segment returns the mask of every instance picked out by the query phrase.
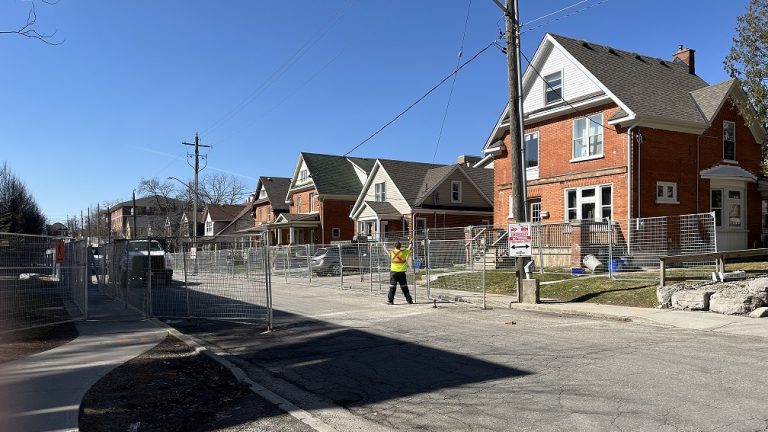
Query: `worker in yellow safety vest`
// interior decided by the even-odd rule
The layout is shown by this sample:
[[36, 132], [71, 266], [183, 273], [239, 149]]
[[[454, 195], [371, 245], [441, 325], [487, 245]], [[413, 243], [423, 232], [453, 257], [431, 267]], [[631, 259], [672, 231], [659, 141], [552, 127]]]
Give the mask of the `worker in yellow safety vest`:
[[404, 296], [409, 304], [413, 304], [413, 300], [409, 292], [406, 275], [407, 269], [407, 259], [411, 252], [411, 245], [404, 249], [399, 241], [395, 244], [395, 248], [390, 253], [390, 283], [388, 295], [388, 304], [394, 304], [394, 298], [397, 284], [399, 283]]

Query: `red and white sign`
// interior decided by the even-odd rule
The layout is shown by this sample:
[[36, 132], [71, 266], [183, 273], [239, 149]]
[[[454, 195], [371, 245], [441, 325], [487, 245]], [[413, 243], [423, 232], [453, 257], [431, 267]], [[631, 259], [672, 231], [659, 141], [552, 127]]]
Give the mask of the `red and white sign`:
[[514, 223], [508, 225], [508, 233], [509, 255], [513, 257], [530, 257], [532, 252], [531, 227], [531, 223]]

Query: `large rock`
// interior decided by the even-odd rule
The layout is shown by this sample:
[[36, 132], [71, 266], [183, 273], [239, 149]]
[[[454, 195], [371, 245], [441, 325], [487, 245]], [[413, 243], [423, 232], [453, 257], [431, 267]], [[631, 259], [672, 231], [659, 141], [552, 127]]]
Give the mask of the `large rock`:
[[749, 316], [755, 318], [763, 318], [768, 317], [768, 307], [759, 307], [750, 313]]
[[661, 307], [666, 308], [672, 308], [672, 295], [676, 292], [687, 288], [685, 283], [678, 283], [671, 285], [658, 286], [656, 292], [658, 302]]
[[704, 311], [709, 310], [710, 304], [710, 296], [715, 292], [711, 290], [680, 290], [672, 293], [671, 298], [671, 307], [675, 309]]
[[756, 284], [751, 284], [752, 280], [745, 284], [730, 284], [722, 289], [713, 294], [710, 298], [710, 311], [726, 314], [747, 314], [760, 307], [768, 305], [768, 292], [763, 288]]

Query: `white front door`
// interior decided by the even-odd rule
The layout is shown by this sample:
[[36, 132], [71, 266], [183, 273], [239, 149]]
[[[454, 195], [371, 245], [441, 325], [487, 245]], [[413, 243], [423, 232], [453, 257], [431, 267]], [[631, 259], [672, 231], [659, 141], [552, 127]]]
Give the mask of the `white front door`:
[[745, 249], [748, 247], [747, 236], [747, 214], [746, 183], [735, 181], [720, 181], [712, 180], [710, 190], [710, 201], [711, 209], [715, 214], [715, 219], [718, 251]]

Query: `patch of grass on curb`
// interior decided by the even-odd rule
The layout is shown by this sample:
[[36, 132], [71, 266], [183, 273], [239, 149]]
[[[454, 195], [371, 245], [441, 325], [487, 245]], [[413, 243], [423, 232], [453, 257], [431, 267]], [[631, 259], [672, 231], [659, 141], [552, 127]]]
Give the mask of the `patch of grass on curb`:
[[[654, 280], [640, 281], [630, 281], [622, 280], [612, 281], [606, 276], [597, 276], [577, 277], [567, 274], [547, 274], [533, 274], [541, 282], [555, 282], [541, 285], [541, 297], [567, 302], [583, 302], [651, 308], [657, 306], [656, 291], [657, 284]], [[479, 291], [482, 284], [482, 276], [480, 272], [474, 273], [464, 273], [442, 276], [431, 282], [431, 286], [435, 288], [458, 289], [473, 291]], [[487, 272], [485, 278], [486, 292], [494, 294], [514, 294], [515, 279], [514, 272], [508, 271], [493, 270]]]

